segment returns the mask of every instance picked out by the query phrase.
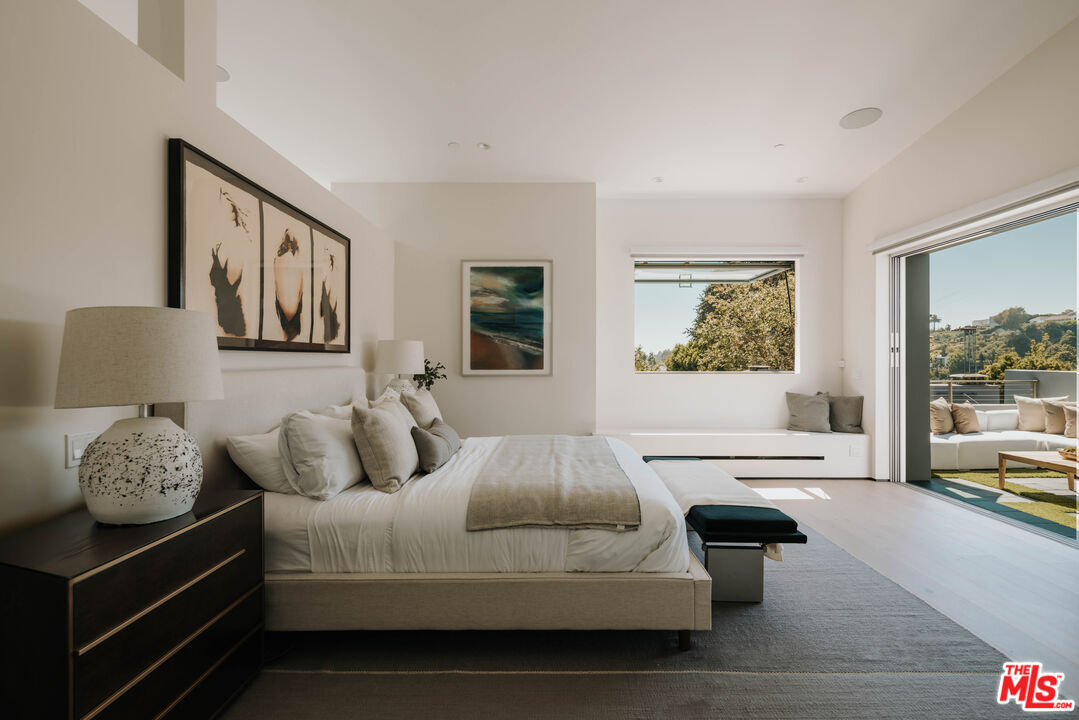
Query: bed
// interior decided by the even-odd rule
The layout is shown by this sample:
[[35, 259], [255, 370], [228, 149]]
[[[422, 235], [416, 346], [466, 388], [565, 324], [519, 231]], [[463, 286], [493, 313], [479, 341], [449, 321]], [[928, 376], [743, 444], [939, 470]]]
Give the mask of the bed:
[[[267, 493], [266, 625], [268, 630], [497, 629], [646, 629], [679, 631], [680, 647], [688, 648], [690, 631], [711, 628], [711, 579], [687, 548], [681, 514], [659, 479], [628, 447], [616, 442], [612, 447], [641, 498], [642, 530], [620, 533], [598, 530], [561, 530], [561, 536], [544, 529], [518, 528], [457, 535], [437, 523], [447, 514], [431, 511], [448, 500], [446, 477], [465, 477], [496, 440], [473, 437], [439, 478], [416, 478], [392, 496], [360, 484], [327, 502]], [[285, 414], [301, 408], [344, 403], [363, 390], [361, 374], [354, 368], [224, 372], [226, 401], [161, 405], [156, 411], [169, 416], [195, 436], [203, 453], [207, 492], [218, 486], [250, 486], [250, 481], [233, 465], [224, 448], [225, 435], [264, 432]], [[334, 521], [359, 508], [365, 522], [385, 533], [403, 531], [403, 541], [381, 559], [348, 551], [348, 542], [359, 543], [359, 524], [344, 532]], [[405, 539], [409, 523], [443, 535], [438, 544]], [[477, 552], [482, 544], [504, 544], [503, 555]], [[673, 506], [674, 514], [656, 524], [651, 516], [662, 513], [664, 505]], [[505, 533], [516, 533], [513, 546], [505, 545]]]

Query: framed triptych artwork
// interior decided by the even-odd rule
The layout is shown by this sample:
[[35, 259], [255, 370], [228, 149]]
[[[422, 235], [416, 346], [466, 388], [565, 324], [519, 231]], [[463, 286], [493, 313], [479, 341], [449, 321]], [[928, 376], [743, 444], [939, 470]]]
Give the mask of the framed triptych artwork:
[[219, 348], [233, 349], [338, 352], [349, 353], [350, 240], [182, 140], [169, 139], [169, 257], [168, 300], [170, 306], [208, 312], [216, 319]]
[[467, 261], [462, 262], [462, 373], [467, 375], [551, 375], [551, 283], [552, 261]]

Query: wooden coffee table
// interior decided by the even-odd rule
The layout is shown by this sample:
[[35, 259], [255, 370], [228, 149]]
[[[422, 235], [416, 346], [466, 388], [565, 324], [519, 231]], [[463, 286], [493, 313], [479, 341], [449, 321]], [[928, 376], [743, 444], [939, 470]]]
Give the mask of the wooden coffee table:
[[999, 451], [998, 456], [998, 489], [1004, 489], [1006, 470], [1006, 460], [1012, 460], [1045, 469], [1066, 473], [1067, 479], [1067, 486], [1070, 491], [1075, 491], [1075, 477], [1078, 465], [1075, 461], [1068, 460], [1055, 451], [1017, 451], [1009, 452]]

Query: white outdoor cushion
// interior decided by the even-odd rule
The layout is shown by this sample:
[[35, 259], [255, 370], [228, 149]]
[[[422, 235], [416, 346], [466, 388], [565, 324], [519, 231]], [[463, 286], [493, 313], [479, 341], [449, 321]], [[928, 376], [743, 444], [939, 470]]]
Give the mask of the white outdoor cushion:
[[969, 434], [956, 437], [957, 452], [956, 469], [989, 469], [998, 467], [998, 451], [1030, 451], [1039, 450], [1037, 433], [1028, 433], [1020, 431], [1002, 431], [998, 432]]
[[303, 411], [288, 415], [282, 421], [279, 443], [282, 465], [288, 482], [296, 493], [320, 500], [329, 499], [363, 479], [363, 467], [354, 443], [349, 420]]
[[288, 481], [283, 468], [279, 446], [279, 438], [280, 428], [276, 428], [268, 433], [244, 436], [226, 436], [227, 450], [234, 463], [250, 478], [265, 490], [278, 493], [293, 494], [294, 490]]
[[[993, 431], [1016, 430], [1018, 426], [1019, 411], [1015, 409], [998, 410], [979, 411], [979, 420], [982, 424], [982, 431]], [[986, 419], [982, 422], [982, 415]]]
[[954, 470], [958, 468], [958, 444], [953, 441], [953, 435], [930, 435], [931, 468], [935, 470]]
[[1048, 450], [1055, 450], [1067, 447], [1075, 447], [1076, 443], [1076, 439], [1060, 434], [1052, 434], [1044, 433], [1039, 439], [1039, 449]]

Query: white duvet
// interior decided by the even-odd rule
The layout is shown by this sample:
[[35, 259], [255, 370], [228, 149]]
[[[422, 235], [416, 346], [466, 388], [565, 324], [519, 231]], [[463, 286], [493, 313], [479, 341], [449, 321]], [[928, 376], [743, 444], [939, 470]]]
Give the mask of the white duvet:
[[384, 494], [365, 482], [348, 489], [328, 501], [319, 501], [296, 495], [266, 493], [266, 565], [269, 572], [360, 572], [364, 573], [473, 572], [686, 572], [690, 564], [683, 513], [668, 488], [629, 446], [619, 440], [607, 438], [619, 464], [634, 485], [640, 501], [641, 527], [633, 532], [547, 528], [515, 528], [467, 532], [464, 524], [473, 481], [501, 438], [489, 437], [464, 439], [462, 449], [448, 463], [431, 474], [414, 476], [398, 493]]

